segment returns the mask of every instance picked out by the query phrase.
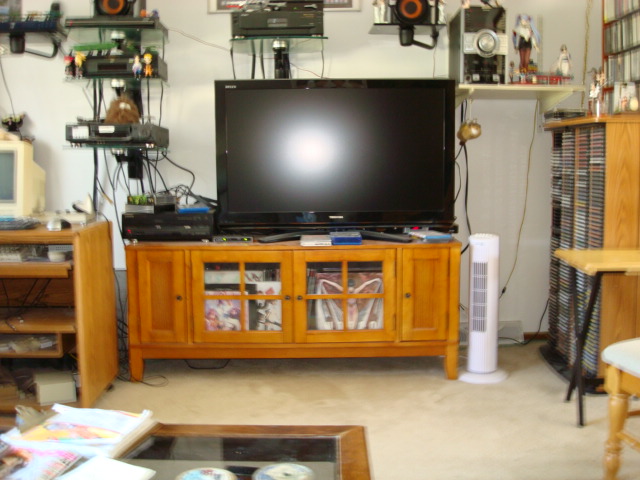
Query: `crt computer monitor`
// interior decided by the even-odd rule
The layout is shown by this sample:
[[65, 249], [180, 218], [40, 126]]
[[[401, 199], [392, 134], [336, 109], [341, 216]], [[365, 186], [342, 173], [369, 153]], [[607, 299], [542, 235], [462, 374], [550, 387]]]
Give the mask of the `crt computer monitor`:
[[33, 147], [29, 142], [21, 141], [0, 141], [0, 216], [27, 216], [44, 211], [45, 203], [45, 171], [34, 161], [33, 152]]

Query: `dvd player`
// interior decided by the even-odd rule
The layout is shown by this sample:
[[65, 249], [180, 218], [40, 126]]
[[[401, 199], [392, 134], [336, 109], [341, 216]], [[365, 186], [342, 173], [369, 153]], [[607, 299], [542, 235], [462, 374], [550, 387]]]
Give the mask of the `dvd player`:
[[122, 237], [129, 240], [146, 241], [179, 241], [212, 240], [214, 233], [214, 212], [202, 213], [180, 213], [167, 212], [158, 214], [142, 213], [122, 213]]
[[138, 124], [109, 124], [97, 122], [83, 122], [76, 124], [66, 125], [66, 139], [74, 145], [98, 145], [102, 146], [109, 145], [116, 147], [153, 148], [166, 148], [169, 144], [169, 134], [168, 129], [150, 123]]

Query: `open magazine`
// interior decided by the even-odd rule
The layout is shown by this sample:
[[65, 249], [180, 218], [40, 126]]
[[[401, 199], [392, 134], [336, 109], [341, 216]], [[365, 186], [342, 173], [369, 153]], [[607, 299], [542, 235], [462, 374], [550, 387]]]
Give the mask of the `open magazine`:
[[56, 403], [51, 409], [57, 413], [22, 433], [18, 428], [14, 428], [4, 434], [0, 438], [13, 447], [40, 450], [64, 450], [74, 452], [85, 457], [102, 456], [114, 458], [125, 452], [138, 440], [148, 433], [155, 424], [150, 411], [146, 410], [139, 414], [115, 410], [74, 408]]

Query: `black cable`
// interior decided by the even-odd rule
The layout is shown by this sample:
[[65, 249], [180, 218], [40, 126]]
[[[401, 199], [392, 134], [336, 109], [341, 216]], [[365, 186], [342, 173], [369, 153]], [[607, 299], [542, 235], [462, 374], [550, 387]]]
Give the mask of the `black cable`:
[[469, 235], [472, 235], [472, 231], [470, 222], [468, 209], [469, 185], [469, 169], [468, 154], [466, 146], [466, 142], [463, 146], [465, 162], [466, 172], [465, 182], [464, 205], [465, 217], [466, 223], [468, 230]]
[[236, 79], [235, 65], [234, 58], [234, 46], [233, 41], [231, 47], [230, 51], [230, 55], [232, 71], [233, 79]]
[[98, 176], [99, 168], [98, 164], [99, 160], [98, 155], [98, 149], [93, 147], [93, 164], [94, 168], [93, 185], [93, 205], [94, 211], [98, 211], [98, 184], [97, 186], [98, 180]]
[[543, 320], [548, 308], [550, 300], [547, 299], [543, 312], [540, 318], [538, 328], [536, 332], [528, 340], [522, 341], [513, 338], [500, 336], [499, 339], [510, 340], [517, 344], [522, 346], [526, 346], [537, 338], [541, 331], [542, 325]]
[[15, 115], [15, 110], [11, 94], [9, 90], [8, 83], [7, 83], [4, 71], [3, 64], [0, 56], [0, 71], [7, 95], [9, 99], [11, 107], [11, 113], [14, 117]]
[[191, 186], [189, 187], [190, 191], [193, 187], [196, 178], [194, 173], [190, 170], [177, 164], [166, 155], [166, 153], [163, 153], [163, 159], [165, 159], [173, 165], [178, 168], [190, 174], [192, 178]]

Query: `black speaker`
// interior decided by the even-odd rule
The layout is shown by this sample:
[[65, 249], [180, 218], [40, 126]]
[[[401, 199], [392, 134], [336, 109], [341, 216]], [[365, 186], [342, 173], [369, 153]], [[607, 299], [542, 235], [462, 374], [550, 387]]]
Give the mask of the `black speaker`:
[[427, 0], [397, 0], [394, 7], [394, 12], [400, 24], [411, 25], [418, 25], [428, 23], [431, 18], [431, 8]]
[[472, 6], [465, 9], [460, 9], [449, 23], [449, 57], [450, 77], [461, 83], [470, 84], [470, 83], [499, 84], [505, 83], [506, 68], [509, 40], [506, 34], [506, 10], [501, 7]]
[[140, 10], [145, 9], [146, 4], [146, 0], [94, 0], [95, 15], [116, 16], [139, 16]]

